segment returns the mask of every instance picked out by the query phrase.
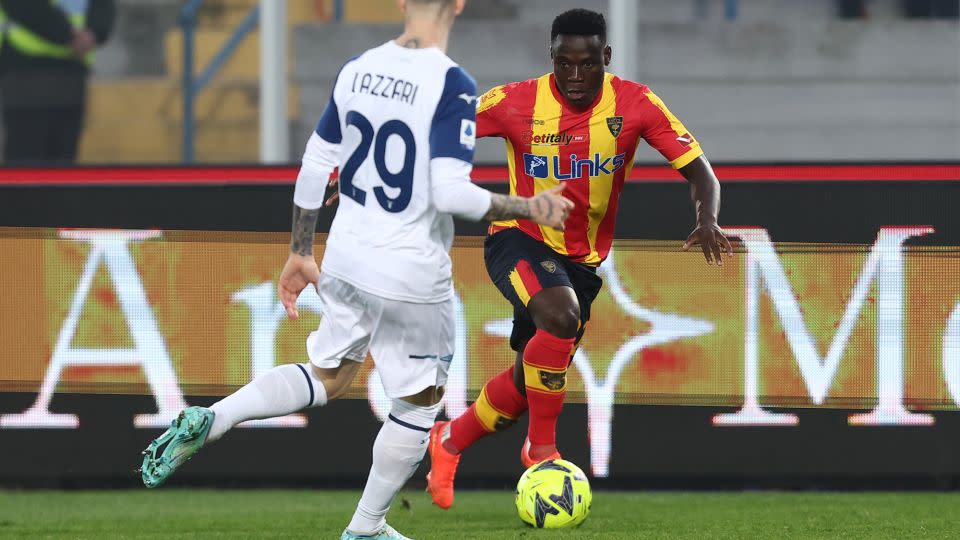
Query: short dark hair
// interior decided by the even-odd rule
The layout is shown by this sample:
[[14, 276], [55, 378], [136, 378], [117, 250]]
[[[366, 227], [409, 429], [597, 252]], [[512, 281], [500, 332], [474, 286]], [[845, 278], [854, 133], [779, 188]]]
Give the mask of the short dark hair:
[[551, 36], [551, 44], [560, 35], [598, 36], [601, 42], [605, 44], [607, 39], [606, 22], [604, 16], [600, 13], [585, 9], [579, 8], [575, 8], [562, 13], [555, 18], [552, 25]]
[[411, 0], [412, 3], [423, 4], [432, 4], [437, 3], [441, 4], [441, 7], [445, 8], [450, 6], [454, 4], [456, 0]]

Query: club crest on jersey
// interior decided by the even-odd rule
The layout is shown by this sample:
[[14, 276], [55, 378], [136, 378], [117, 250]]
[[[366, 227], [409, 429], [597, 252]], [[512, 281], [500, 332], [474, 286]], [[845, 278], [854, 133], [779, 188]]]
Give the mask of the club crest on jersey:
[[606, 118], [607, 125], [609, 130], [614, 137], [618, 137], [622, 130], [623, 124], [623, 116], [615, 116]]
[[556, 272], [557, 268], [556, 262], [552, 260], [545, 260], [540, 263], [543, 268], [548, 272], [552, 274]]
[[611, 157], [605, 157], [598, 153], [585, 159], [580, 159], [577, 154], [571, 154], [568, 160], [561, 160], [561, 156], [552, 156], [552, 171], [550, 157], [526, 153], [523, 155], [524, 167], [524, 173], [528, 176], [541, 179], [550, 178], [560, 181], [578, 179], [585, 177], [589, 178], [612, 174], [624, 167], [625, 163], [625, 153], [621, 153]]

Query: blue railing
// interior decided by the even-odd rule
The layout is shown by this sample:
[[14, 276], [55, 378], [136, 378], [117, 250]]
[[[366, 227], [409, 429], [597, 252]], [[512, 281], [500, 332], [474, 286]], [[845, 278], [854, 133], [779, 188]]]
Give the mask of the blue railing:
[[738, 15], [738, 0], [725, 0], [725, 17], [728, 21], [732, 21], [737, 19]]
[[[257, 28], [259, 21], [259, 5], [254, 6], [245, 18], [197, 78], [194, 73], [195, 36], [198, 14], [205, 0], [189, 0], [180, 11], [179, 20], [183, 35], [183, 74], [182, 85], [183, 111], [182, 162], [191, 163], [195, 160], [195, 148], [196, 128], [195, 105], [197, 96], [208, 85], [250, 32]], [[345, 0], [333, 0], [333, 20], [338, 23], [344, 20]]]
[[209, 84], [242, 42], [259, 24], [259, 6], [254, 6], [245, 18], [203, 70], [197, 78], [194, 74], [195, 36], [198, 14], [205, 0], [190, 0], [181, 10], [179, 20], [183, 34], [183, 78], [182, 82], [183, 114], [182, 159], [183, 163], [192, 163], [195, 158], [195, 139], [196, 127], [195, 106], [196, 98]]
[[[733, 21], [738, 18], [739, 8], [739, 0], [724, 0], [724, 15], [726, 20]], [[711, 0], [696, 0], [695, 6], [698, 17], [702, 19], [707, 18], [710, 10], [709, 5]]]

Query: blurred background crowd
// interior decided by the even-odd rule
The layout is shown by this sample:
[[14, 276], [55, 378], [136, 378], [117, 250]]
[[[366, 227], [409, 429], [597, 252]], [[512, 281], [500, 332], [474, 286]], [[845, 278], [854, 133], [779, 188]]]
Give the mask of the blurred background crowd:
[[[615, 60], [627, 75], [649, 84], [698, 136], [712, 160], [748, 162], [953, 160], [960, 154], [960, 0], [636, 0], [636, 47], [625, 51], [613, 43]], [[259, 161], [260, 32], [253, 14], [257, 0], [0, 0], [3, 40], [0, 52], [0, 78], [5, 164], [235, 163]], [[282, 161], [297, 162], [304, 142], [323, 107], [341, 60], [396, 35], [400, 16], [394, 0], [286, 0], [289, 146]], [[572, 6], [606, 10], [606, 0], [473, 0], [455, 30], [449, 53], [476, 77], [481, 90], [505, 82], [530, 78], [549, 71], [548, 26], [555, 14]], [[197, 79], [192, 119], [184, 123], [184, 53], [189, 53]], [[502, 147], [499, 143], [480, 146], [478, 162], [503, 162]], [[658, 157], [644, 148], [638, 155], [640, 161], [660, 162]]]

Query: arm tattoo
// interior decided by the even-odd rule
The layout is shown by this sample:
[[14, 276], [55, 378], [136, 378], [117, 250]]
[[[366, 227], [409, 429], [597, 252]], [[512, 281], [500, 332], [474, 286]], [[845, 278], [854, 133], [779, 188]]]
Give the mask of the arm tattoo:
[[498, 194], [492, 194], [490, 207], [487, 213], [482, 219], [485, 221], [491, 221], [506, 220], [520, 218], [529, 218], [531, 215], [531, 204], [540, 204], [542, 200], [532, 201], [529, 199], [514, 197]]
[[292, 232], [290, 248], [293, 253], [304, 256], [313, 255], [313, 243], [320, 209], [311, 210], [307, 210], [294, 205], [292, 221]]
[[420, 47], [420, 41], [416, 38], [411, 38], [401, 45], [404, 46], [402, 47], [413, 49], [419, 49]]

